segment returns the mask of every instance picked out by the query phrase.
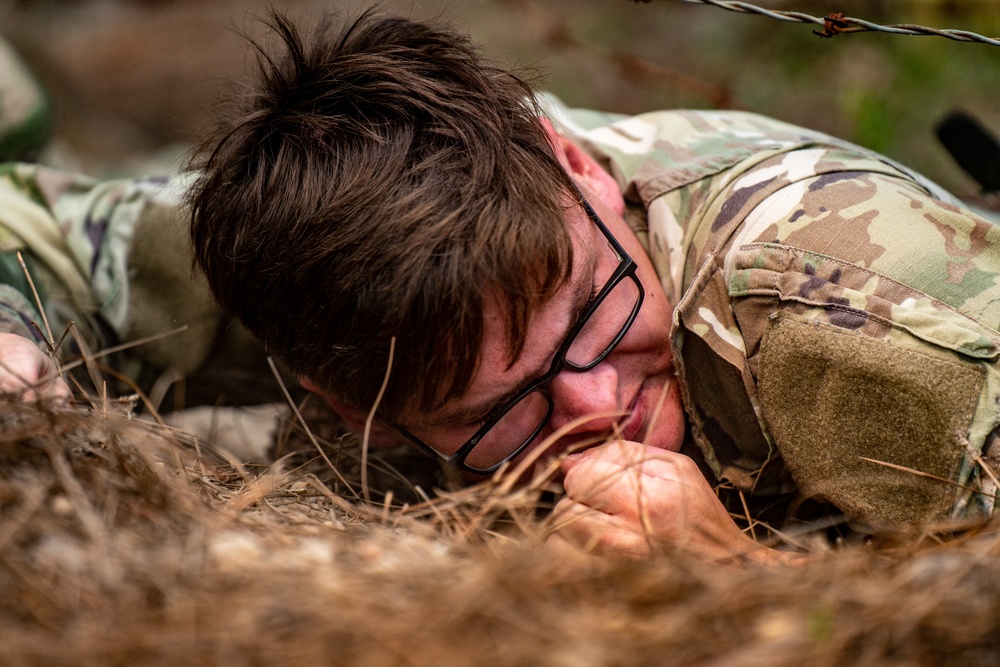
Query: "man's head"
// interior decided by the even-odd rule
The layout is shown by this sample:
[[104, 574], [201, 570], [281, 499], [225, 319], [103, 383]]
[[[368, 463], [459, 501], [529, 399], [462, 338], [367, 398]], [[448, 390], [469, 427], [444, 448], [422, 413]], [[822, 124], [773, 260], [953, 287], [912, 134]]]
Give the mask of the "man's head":
[[[377, 397], [386, 371], [390, 341], [396, 339], [390, 380], [378, 408], [381, 420], [449, 455], [541, 376], [550, 416], [534, 442], [595, 412], [603, 416], [578, 428], [577, 434], [607, 435], [617, 426], [625, 437], [677, 449], [684, 428], [668, 339], [671, 311], [647, 255], [621, 216], [624, 205], [616, 182], [588, 156], [539, 118], [527, 82], [484, 61], [462, 35], [405, 20], [365, 15], [338, 34], [323, 26], [309, 44], [281, 17], [272, 19], [286, 57], [263, 57], [256, 88], [207, 142], [197, 167], [205, 173], [192, 195], [195, 254], [221, 304], [357, 427]], [[609, 329], [589, 338], [613, 344], [606, 355], [588, 348], [573, 370], [573, 353], [555, 362], [568, 347], [599, 290], [631, 269], [607, 302], [628, 301], [592, 320]], [[625, 322], [643, 287], [646, 300]]]
[[549, 144], [524, 80], [485, 61], [465, 37], [443, 28], [368, 13], [337, 33], [324, 23], [308, 41], [286, 19], [275, 15], [271, 23], [283, 46], [284, 56], [261, 54], [258, 81], [206, 143], [197, 166], [204, 175], [191, 196], [195, 254], [221, 304], [296, 372], [327, 394], [366, 409], [375, 399], [387, 365], [390, 338], [397, 338], [391, 378], [380, 411], [390, 418], [408, 409], [430, 409], [463, 392], [474, 372], [483, 340], [483, 316], [488, 295], [501, 294], [511, 360], [522, 347], [530, 312], [558, 289], [568, 276], [573, 250], [562, 217], [572, 188]]

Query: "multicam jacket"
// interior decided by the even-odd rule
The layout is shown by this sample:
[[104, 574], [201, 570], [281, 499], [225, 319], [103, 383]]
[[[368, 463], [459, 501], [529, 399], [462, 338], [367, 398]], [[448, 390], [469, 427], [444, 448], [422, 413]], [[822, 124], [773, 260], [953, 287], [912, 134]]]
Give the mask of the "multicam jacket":
[[566, 133], [591, 152], [622, 185], [631, 222], [643, 238], [675, 309], [671, 341], [692, 435], [714, 473], [743, 490], [767, 495], [796, 488], [805, 496], [835, 503], [855, 527], [871, 530], [990, 515], [997, 487], [994, 472], [1000, 469], [1000, 227], [960, 207], [952, 197], [918, 175], [874, 153], [819, 133], [747, 113], [672, 111], [625, 117], [569, 110], [550, 99], [547, 111]]
[[[188, 380], [175, 396], [177, 406], [202, 403], [253, 404], [281, 399], [281, 393], [261, 349], [243, 328], [221, 313], [202, 274], [194, 268], [188, 230], [188, 213], [181, 201], [193, 176], [189, 173], [167, 177], [99, 180], [27, 163], [0, 163], [0, 331], [18, 333], [48, 348], [50, 336], [60, 342], [63, 359], [72, 361], [86, 351], [100, 352], [101, 382], [107, 382], [109, 393], [133, 393], [134, 389], [160, 394], [177, 380]], [[32, 278], [33, 289], [19, 260], [19, 252]], [[110, 356], [105, 352], [120, 345], [127, 349]]]
[[[119, 371], [135, 377], [156, 369], [188, 374], [205, 362], [222, 319], [202, 277], [192, 270], [186, 215], [180, 203], [189, 177], [130, 179], [102, 181], [26, 163], [0, 163], [0, 330], [17, 333], [43, 344], [48, 337], [65, 340], [67, 348], [98, 350], [126, 341], [135, 341], [183, 328], [182, 332], [135, 347], [129, 354], [119, 357]], [[39, 301], [46, 316], [49, 332], [38, 308]], [[37, 300], [27, 277], [32, 276]], [[74, 329], [64, 336], [71, 321]], [[20, 266], [19, 252], [27, 267]]]

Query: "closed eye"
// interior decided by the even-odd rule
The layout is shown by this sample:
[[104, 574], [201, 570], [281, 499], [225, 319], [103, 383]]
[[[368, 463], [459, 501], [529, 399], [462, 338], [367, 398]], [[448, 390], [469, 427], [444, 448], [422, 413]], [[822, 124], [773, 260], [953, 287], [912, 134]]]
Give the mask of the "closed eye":
[[587, 315], [594, 304], [602, 287], [595, 282], [592, 285], [590, 293], [586, 300], [580, 309], [575, 319], [574, 327], [580, 324], [580, 323]]

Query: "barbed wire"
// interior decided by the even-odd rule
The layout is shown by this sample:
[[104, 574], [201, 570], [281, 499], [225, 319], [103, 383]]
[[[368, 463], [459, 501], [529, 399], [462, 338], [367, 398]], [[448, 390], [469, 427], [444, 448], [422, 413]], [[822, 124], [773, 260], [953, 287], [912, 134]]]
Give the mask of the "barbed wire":
[[[822, 18], [798, 12], [771, 10], [745, 2], [725, 0], [673, 0], [689, 4], [699, 4], [717, 7], [728, 11], [757, 14], [784, 22], [809, 23], [822, 26], [823, 31], [813, 30], [814, 34], [827, 38], [840, 34], [858, 32], [882, 32], [894, 34], [917, 36], [938, 36], [957, 41], [981, 43], [1000, 47], [1000, 39], [986, 37], [970, 31], [947, 29], [938, 29], [912, 24], [897, 24], [885, 25], [846, 16], [840, 13], [831, 13]], [[654, 0], [632, 0], [636, 2], [649, 3]]]

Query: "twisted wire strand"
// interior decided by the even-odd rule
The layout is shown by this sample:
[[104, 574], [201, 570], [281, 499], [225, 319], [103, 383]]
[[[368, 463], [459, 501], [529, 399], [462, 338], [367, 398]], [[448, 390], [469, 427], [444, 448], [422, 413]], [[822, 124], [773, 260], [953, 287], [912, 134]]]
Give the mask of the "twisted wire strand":
[[[821, 26], [823, 30], [813, 32], [822, 37], [830, 37], [841, 33], [864, 32], [874, 31], [894, 34], [920, 36], [938, 36], [957, 41], [981, 43], [1000, 47], [1000, 39], [986, 37], [970, 31], [947, 29], [938, 29], [912, 24], [897, 24], [885, 25], [850, 17], [837, 13], [831, 13], [824, 17], [818, 17], [798, 12], [771, 10], [745, 2], [725, 0], [674, 0], [688, 4], [699, 4], [712, 6], [729, 11], [762, 15], [779, 21], [801, 23], [809, 23]], [[647, 3], [653, 0], [635, 0], [641, 2]]]

